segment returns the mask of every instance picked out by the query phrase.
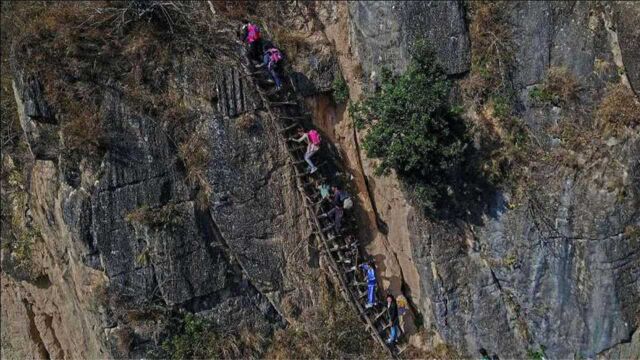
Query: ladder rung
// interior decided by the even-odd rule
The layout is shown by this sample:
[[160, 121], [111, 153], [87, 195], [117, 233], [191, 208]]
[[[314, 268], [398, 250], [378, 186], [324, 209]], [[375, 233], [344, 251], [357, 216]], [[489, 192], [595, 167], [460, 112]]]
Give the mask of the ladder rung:
[[284, 133], [293, 129], [300, 126], [299, 124], [295, 123], [293, 124], [288, 126], [280, 130], [280, 133]]
[[391, 324], [389, 323], [385, 323], [382, 328], [377, 332], [382, 333], [391, 327]]
[[280, 119], [283, 119], [296, 121], [303, 120], [307, 118], [307, 116], [279, 116]]
[[273, 106], [292, 106], [299, 105], [295, 102], [289, 102], [286, 101], [282, 102], [270, 102], [270, 105]]
[[404, 351], [408, 349], [409, 347], [410, 346], [406, 345], [402, 347], [396, 346], [397, 350], [397, 355], [401, 355]]
[[371, 321], [374, 322], [375, 322], [382, 317], [382, 316], [386, 314], [387, 309], [385, 307], [384, 310], [378, 314], [375, 315], [373, 320]]

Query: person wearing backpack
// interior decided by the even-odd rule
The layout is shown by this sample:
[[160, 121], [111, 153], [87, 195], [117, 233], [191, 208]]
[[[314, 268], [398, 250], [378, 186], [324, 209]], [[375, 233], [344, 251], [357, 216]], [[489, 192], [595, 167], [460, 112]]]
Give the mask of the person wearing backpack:
[[261, 60], [260, 59], [261, 41], [261, 35], [259, 26], [248, 21], [242, 28], [243, 34], [243, 41], [248, 44], [249, 48], [249, 52], [248, 52], [250, 59], [257, 61]]
[[310, 130], [309, 132], [305, 132], [301, 127], [297, 131], [298, 138], [292, 138], [288, 139], [299, 143], [303, 141], [307, 141], [307, 148], [305, 153], [304, 158], [308, 165], [308, 172], [311, 174], [317, 171], [317, 168], [311, 160], [311, 158], [320, 148], [321, 140], [320, 135], [317, 130]]
[[334, 230], [336, 235], [339, 235], [341, 230], [341, 221], [343, 217], [344, 213], [344, 209], [349, 209], [354, 205], [348, 193], [339, 189], [335, 184], [332, 188], [332, 202], [333, 208], [326, 213], [319, 216], [321, 218], [328, 217], [333, 223]]
[[281, 88], [281, 81], [277, 73], [277, 67], [278, 63], [282, 60], [282, 54], [279, 49], [268, 44], [266, 44], [263, 49], [264, 49], [263, 56], [263, 63], [258, 65], [255, 67], [260, 68], [266, 66], [268, 71], [276, 85], [276, 91], [279, 91]]

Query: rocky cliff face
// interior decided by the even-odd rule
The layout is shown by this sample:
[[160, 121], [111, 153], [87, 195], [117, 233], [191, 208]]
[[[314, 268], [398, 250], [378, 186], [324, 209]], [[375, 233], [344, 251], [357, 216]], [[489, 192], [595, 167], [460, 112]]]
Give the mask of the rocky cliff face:
[[[164, 79], [166, 93], [178, 100], [173, 104], [190, 115], [175, 131], [162, 119], [162, 115], [141, 108], [126, 86], [116, 79], [122, 74], [110, 74], [105, 83], [84, 85], [102, 87], [96, 101], [107, 144], [94, 163], [84, 159], [76, 163], [65, 150], [64, 110], [54, 108], [37, 71], [26, 70], [19, 44], [12, 56], [15, 97], [22, 127], [34, 162], [28, 178], [30, 197], [26, 210], [44, 242], [35, 244], [31, 252], [39, 266], [36, 274], [21, 280], [11, 270], [12, 253], [3, 254], [3, 319], [21, 326], [2, 327], [16, 355], [36, 358], [89, 357], [140, 357], [157, 350], [170, 333], [173, 319], [186, 311], [199, 313], [227, 332], [246, 328], [267, 337], [286, 323], [281, 307], [285, 301], [289, 310], [302, 308], [320, 283], [315, 265], [308, 263], [308, 249], [303, 243], [309, 234], [285, 155], [272, 119], [261, 114], [262, 102], [240, 68], [241, 47], [230, 37], [219, 37], [217, 51], [228, 51], [233, 57], [218, 56], [204, 68], [193, 59], [201, 59], [203, 49], [188, 54], [172, 53]], [[200, 169], [191, 169], [188, 157], [203, 153], [207, 155]], [[197, 170], [196, 181], [189, 177]]]
[[[624, 350], [638, 327], [638, 243], [637, 239], [638, 213], [638, 138], [637, 128], [629, 128], [615, 135], [605, 132], [597, 115], [608, 87], [620, 82], [634, 87], [635, 60], [628, 55], [636, 46], [619, 40], [638, 36], [624, 24], [638, 15], [638, 7], [626, 2], [604, 6], [591, 3], [544, 3], [522, 2], [503, 4], [505, 16], [503, 25], [513, 37], [494, 41], [510, 41], [513, 45], [512, 89], [516, 94], [515, 111], [531, 130], [540, 158], [529, 163], [524, 197], [507, 188], [494, 194], [479, 219], [441, 223], [426, 220], [406, 200], [393, 177], [381, 178], [373, 175], [373, 165], [358, 148], [347, 113], [319, 123], [329, 122], [355, 173], [364, 170], [361, 197], [388, 227], [388, 236], [373, 228], [370, 236], [374, 239], [368, 250], [383, 259], [390, 288], [397, 281], [409, 292], [428, 325], [446, 342], [455, 344], [474, 357], [481, 348], [502, 357], [521, 357], [541, 349], [550, 357], [594, 356], [617, 346]], [[405, 66], [417, 23], [422, 26], [420, 32], [436, 47], [438, 58], [452, 77], [462, 79], [472, 76], [471, 45], [476, 40], [467, 25], [474, 20], [465, 4], [455, 2], [441, 3], [365, 2], [351, 3], [345, 8], [326, 6], [319, 13], [328, 36], [335, 41], [342, 72], [350, 81], [352, 99], [360, 97], [362, 83], [353, 64], [362, 64], [364, 85], [373, 84], [382, 65], [401, 71]], [[566, 69], [579, 83], [578, 99], [574, 103], [540, 104], [531, 93], [557, 68]], [[570, 127], [585, 134], [587, 144], [574, 148], [576, 136], [556, 129]], [[475, 120], [483, 110], [470, 103], [468, 116]], [[341, 25], [337, 15], [348, 11], [348, 23]], [[349, 30], [349, 38], [334, 29]]]
[[[291, 61], [294, 82], [307, 97], [316, 124], [334, 142], [357, 187], [361, 207], [357, 211], [361, 239], [367, 239], [366, 250], [375, 258], [384, 289], [407, 296], [414, 308], [402, 321], [411, 343], [426, 350], [443, 343], [469, 357], [477, 357], [481, 348], [502, 358], [522, 357], [541, 350], [550, 358], [587, 357], [632, 357], [637, 354], [640, 301], [640, 136], [633, 124], [606, 131], [598, 114], [612, 85], [639, 90], [636, 24], [640, 14], [637, 4], [518, 2], [503, 4], [513, 59], [509, 85], [514, 95], [513, 113], [529, 129], [532, 144], [520, 183], [497, 190], [473, 217], [440, 221], [425, 218], [409, 199], [396, 176], [373, 176], [374, 164], [358, 146], [363, 134], [356, 131], [344, 106], [336, 106], [326, 93], [339, 70], [349, 84], [352, 101], [374, 86], [382, 65], [399, 72], [406, 68], [412, 43], [423, 36], [437, 48], [437, 57], [459, 89], [478, 69], [472, 49], [478, 35], [469, 29], [475, 19], [468, 3], [458, 2], [391, 2], [312, 3], [279, 5], [275, 18], [268, 18], [267, 30], [288, 27], [305, 39]], [[158, 351], [184, 313], [198, 313], [221, 329], [238, 332], [249, 327], [268, 339], [279, 329], [303, 320], [302, 310], [319, 307], [327, 288], [284, 149], [275, 125], [241, 66], [242, 47], [234, 41], [234, 26], [219, 9], [212, 21], [207, 3], [199, 11], [212, 23], [201, 39], [170, 37], [168, 60], [148, 59], [141, 65], [125, 65], [144, 53], [133, 40], [100, 82], [89, 81], [74, 73], [84, 87], [98, 90], [94, 102], [106, 138], [95, 154], [69, 152], [69, 114], [57, 107], [45, 64], [27, 61], [42, 48], [16, 45], [11, 62], [14, 95], [31, 165], [19, 169], [24, 176], [8, 182], [29, 196], [9, 198], [22, 234], [31, 234], [30, 271], [25, 274], [12, 247], [3, 246], [2, 302], [3, 346], [19, 357], [141, 357]], [[570, 101], [542, 101], [536, 94], [556, 68], [563, 68], [579, 84]], [[503, 127], [486, 108], [455, 94], [466, 107], [465, 119], [479, 126], [492, 121], [498, 135]], [[184, 115], [173, 113], [178, 126], [157, 109], [167, 97]], [[133, 91], [129, 76], [142, 84], [153, 84], [150, 96]], [[89, 69], [86, 60], [70, 52], [79, 69]], [[3, 169], [12, 173], [12, 158], [3, 154]], [[202, 152], [208, 155], [194, 159], [185, 155]], [[98, 51], [84, 44], [85, 52]]]

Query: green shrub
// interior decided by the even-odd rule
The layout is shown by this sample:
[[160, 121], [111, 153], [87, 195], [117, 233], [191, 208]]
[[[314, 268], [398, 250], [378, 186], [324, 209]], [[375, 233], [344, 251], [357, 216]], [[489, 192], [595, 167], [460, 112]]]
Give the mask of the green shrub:
[[347, 84], [342, 75], [342, 74], [338, 73], [335, 77], [332, 84], [333, 93], [333, 97], [336, 103], [345, 103], [349, 97], [349, 90]]
[[528, 349], [527, 352], [528, 358], [532, 360], [542, 360], [546, 358], [544, 350], [545, 350], [545, 346], [540, 346], [540, 348], [536, 350], [537, 349]]
[[381, 160], [375, 171], [379, 175], [391, 170], [395, 171], [416, 196], [418, 201], [428, 210], [435, 210], [439, 203], [445, 202], [452, 192], [450, 182], [453, 170], [459, 167], [465, 149], [471, 140], [465, 122], [450, 107], [448, 101], [450, 85], [445, 73], [437, 63], [432, 50], [422, 41], [418, 41], [413, 49], [412, 58], [407, 70], [401, 75], [393, 75], [387, 70], [382, 72], [380, 87], [377, 91], [350, 107], [351, 114], [359, 127], [366, 127], [368, 131], [363, 140], [363, 147], [369, 157]]
[[257, 358], [264, 351], [267, 341], [256, 329], [244, 329], [240, 331], [222, 332], [214, 326], [212, 322], [204, 318], [189, 313], [182, 319], [179, 330], [168, 339], [163, 342], [162, 349], [170, 359], [201, 359], [222, 358], [226, 359], [241, 358]]

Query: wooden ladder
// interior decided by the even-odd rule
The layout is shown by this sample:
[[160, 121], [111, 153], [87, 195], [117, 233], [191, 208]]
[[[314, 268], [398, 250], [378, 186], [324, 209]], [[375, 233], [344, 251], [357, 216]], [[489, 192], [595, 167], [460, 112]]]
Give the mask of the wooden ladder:
[[[295, 175], [297, 188], [300, 193], [304, 203], [306, 217], [316, 236], [322, 245], [323, 251], [327, 258], [331, 274], [338, 281], [341, 294], [350, 307], [358, 313], [371, 335], [383, 348], [390, 358], [397, 359], [397, 355], [404, 349], [392, 348], [385, 343], [385, 337], [390, 333], [390, 325], [386, 318], [386, 306], [376, 312], [375, 308], [366, 309], [366, 283], [362, 278], [361, 273], [357, 267], [360, 260], [359, 246], [355, 230], [355, 222], [350, 231], [343, 229], [341, 234], [333, 234], [330, 220], [326, 218], [319, 218], [317, 213], [329, 211], [331, 207], [328, 201], [323, 201], [318, 191], [310, 180], [319, 176], [319, 171], [313, 174], [307, 172], [304, 157], [306, 147], [294, 142], [288, 141], [298, 127], [302, 127], [302, 121], [311, 117], [310, 113], [306, 111], [303, 102], [290, 78], [287, 76], [296, 100], [280, 100], [277, 95], [286, 95], [284, 84], [280, 94], [266, 91], [259, 85], [266, 84], [255, 77], [268, 76], [266, 72], [255, 72], [249, 60], [245, 58], [241, 62], [248, 76], [253, 82], [266, 108], [267, 113], [276, 121], [280, 133], [286, 142], [286, 146]], [[324, 165], [320, 163], [319, 168]]]

